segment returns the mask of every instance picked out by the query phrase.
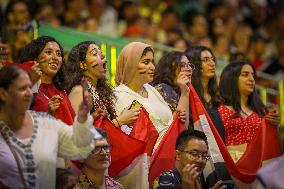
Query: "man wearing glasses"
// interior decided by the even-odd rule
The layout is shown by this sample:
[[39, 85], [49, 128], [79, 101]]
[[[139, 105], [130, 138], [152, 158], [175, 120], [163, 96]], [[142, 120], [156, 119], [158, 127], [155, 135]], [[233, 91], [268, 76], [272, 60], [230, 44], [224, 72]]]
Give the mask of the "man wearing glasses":
[[[200, 189], [207, 188], [202, 173], [207, 161], [211, 158], [208, 153], [208, 144], [207, 139], [204, 133], [200, 131], [194, 130], [184, 130], [179, 136], [176, 142], [176, 166], [175, 168], [164, 173], [158, 178], [155, 181], [153, 188], [156, 189]], [[211, 189], [223, 189], [227, 186], [221, 186], [223, 182], [219, 181]]]
[[111, 147], [109, 143], [109, 140], [104, 130], [97, 128], [96, 127], [96, 131], [99, 133], [94, 136], [101, 136], [99, 137], [95, 137], [94, 141], [95, 143], [95, 147], [94, 149], [88, 157], [84, 160], [83, 161], [82, 166], [82, 170], [77, 183], [74, 189], [98, 189], [102, 188], [107, 189], [124, 189], [124, 187], [116, 181], [109, 176], [107, 174], [108, 167], [110, 166], [110, 153]]

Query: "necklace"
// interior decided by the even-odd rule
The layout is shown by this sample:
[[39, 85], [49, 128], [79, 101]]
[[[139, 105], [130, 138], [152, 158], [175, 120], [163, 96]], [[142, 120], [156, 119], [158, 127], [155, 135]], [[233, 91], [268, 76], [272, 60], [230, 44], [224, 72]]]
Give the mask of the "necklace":
[[89, 177], [85, 175], [85, 177], [86, 177], [88, 182], [91, 186], [92, 189], [97, 189], [98, 188], [95, 183], [88, 178]]
[[100, 99], [99, 95], [95, 88], [91, 83], [92, 82], [87, 81], [88, 85], [88, 90], [91, 94], [92, 96], [93, 104], [95, 108], [96, 109], [101, 108], [99, 109], [107, 110], [105, 106]]
[[143, 89], [138, 92], [138, 94], [144, 97], [147, 97], [148, 95], [148, 94], [147, 90], [143, 87]]

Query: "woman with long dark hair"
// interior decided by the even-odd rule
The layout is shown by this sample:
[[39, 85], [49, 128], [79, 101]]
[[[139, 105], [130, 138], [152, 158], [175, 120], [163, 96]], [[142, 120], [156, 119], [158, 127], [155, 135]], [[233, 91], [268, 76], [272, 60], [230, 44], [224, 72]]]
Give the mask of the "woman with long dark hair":
[[151, 83], [159, 92], [163, 97], [168, 104], [173, 113], [179, 112], [180, 119], [184, 121], [188, 120], [188, 114], [185, 113], [189, 111], [183, 112], [180, 111], [180, 106], [183, 106], [185, 103], [188, 104], [189, 95], [189, 91], [187, 86], [191, 81], [191, 76], [194, 69], [194, 65], [190, 63], [184, 53], [178, 51], [174, 51], [165, 54], [159, 61], [155, 68], [154, 77], [153, 81]]
[[67, 95], [64, 89], [64, 79], [62, 69], [62, 65], [65, 65], [64, 58], [64, 54], [63, 49], [59, 42], [55, 38], [48, 36], [43, 36], [31, 41], [21, 52], [18, 61], [20, 63], [31, 61], [36, 61], [39, 65], [41, 72], [40, 82], [40, 86], [37, 93], [34, 98], [31, 109], [43, 112], [47, 112], [66, 123], [70, 125], [73, 123], [73, 119], [75, 115]]
[[114, 102], [116, 98], [111, 86], [108, 83], [106, 79], [106, 59], [97, 44], [93, 41], [83, 41], [72, 48], [68, 56], [68, 59], [66, 63], [63, 67], [65, 79], [65, 83], [66, 89], [69, 95], [70, 100], [75, 112], [77, 112], [79, 104], [82, 98], [82, 88], [80, 82], [83, 77], [87, 79], [88, 86], [88, 90], [91, 94], [94, 106], [91, 112], [96, 120], [100, 115], [107, 116], [118, 127], [125, 124], [131, 124], [138, 118], [139, 110], [125, 110], [121, 113], [117, 115], [115, 109]]
[[[266, 113], [266, 109], [255, 89], [255, 83], [256, 73], [254, 68], [249, 62], [243, 61], [237, 61], [233, 62], [226, 66], [221, 75], [220, 82], [220, 91], [224, 100], [224, 104], [219, 107], [218, 109], [224, 123], [226, 138], [225, 143], [228, 147], [232, 154], [232, 158], [236, 161], [242, 156], [246, 148], [247, 144], [251, 142], [255, 137], [257, 132], [261, 126], [262, 119]], [[230, 145], [239, 145], [240, 149], [230, 149]]]
[[[224, 100], [223, 104], [219, 106], [218, 110], [223, 121], [224, 125], [226, 139], [225, 140], [225, 144], [230, 155], [237, 167], [241, 167], [243, 173], [248, 171], [252, 174], [256, 174], [257, 169], [261, 167], [265, 161], [279, 156], [281, 152], [280, 143], [278, 138], [276, 129], [268, 124], [279, 125], [280, 118], [275, 111], [265, 107], [257, 93], [255, 87], [256, 71], [252, 64], [246, 61], [235, 61], [227, 65], [222, 72], [220, 80], [220, 92]], [[241, 189], [243, 184], [242, 182], [236, 181]], [[266, 145], [267, 140], [269, 140], [270, 145]], [[245, 167], [247, 166], [252, 168]]]
[[185, 51], [185, 53], [188, 59], [195, 67], [195, 69], [192, 75], [192, 84], [202, 102], [214, 124], [219, 134], [224, 142], [225, 138], [225, 135], [222, 121], [218, 112], [217, 108], [222, 101], [217, 81], [216, 70], [216, 59], [214, 54], [210, 48], [203, 46], [195, 46]]

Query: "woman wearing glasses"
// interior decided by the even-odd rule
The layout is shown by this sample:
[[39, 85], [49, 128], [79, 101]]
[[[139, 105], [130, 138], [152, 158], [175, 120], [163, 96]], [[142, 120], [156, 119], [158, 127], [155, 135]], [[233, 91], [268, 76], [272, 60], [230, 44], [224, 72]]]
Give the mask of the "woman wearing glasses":
[[110, 156], [110, 150], [111, 146], [110, 145], [109, 140], [105, 132], [101, 129], [97, 129], [98, 132], [101, 136], [101, 138], [95, 139], [94, 142], [96, 146], [89, 156], [85, 159], [83, 161], [82, 166], [82, 170], [78, 180], [78, 182], [74, 188], [77, 189], [96, 189], [100, 188], [109, 189], [123, 189], [124, 187], [112, 178], [106, 174], [111, 161]]
[[[192, 75], [192, 84], [212, 121], [224, 143], [225, 139], [225, 135], [224, 126], [220, 115], [218, 111], [218, 107], [222, 101], [219, 90], [217, 82], [216, 69], [216, 61], [215, 56], [210, 48], [202, 46], [195, 46], [186, 51], [186, 55], [190, 62], [195, 65], [195, 69]], [[209, 161], [214, 167], [214, 169], [219, 171], [210, 170], [206, 170], [212, 180], [208, 180], [208, 185], [213, 186], [218, 180], [222, 180], [227, 182], [233, 184], [228, 171], [225, 164], [222, 160], [217, 162], [215, 158]], [[215, 148], [212, 141], [209, 146], [211, 145], [210, 153], [215, 153], [218, 147]]]
[[203, 46], [195, 46], [190, 49], [186, 50], [186, 55], [190, 62], [195, 65], [195, 70], [192, 75], [192, 83], [198, 95], [207, 111], [217, 130], [224, 142], [225, 140], [225, 135], [223, 123], [217, 109], [219, 105], [222, 101], [219, 91], [217, 80], [216, 71], [216, 60], [215, 56], [210, 48]]
[[[188, 99], [189, 91], [187, 84], [191, 82], [191, 76], [194, 69], [194, 65], [190, 63], [185, 55], [182, 52], [174, 51], [166, 54], [161, 58], [155, 69], [154, 78], [152, 84], [162, 96], [167, 103], [173, 113], [177, 112], [178, 110], [180, 114], [180, 118], [182, 121], [186, 121], [186, 112], [179, 110], [179, 106], [185, 102], [180, 98]], [[186, 104], [189, 102], [185, 100]]]

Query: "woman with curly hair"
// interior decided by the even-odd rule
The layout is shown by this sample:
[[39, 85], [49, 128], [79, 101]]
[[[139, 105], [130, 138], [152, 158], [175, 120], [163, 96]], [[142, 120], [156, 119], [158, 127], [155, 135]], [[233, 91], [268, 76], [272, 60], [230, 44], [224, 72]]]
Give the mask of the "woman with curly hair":
[[155, 69], [153, 82], [151, 84], [157, 89], [164, 99], [168, 104], [173, 113], [179, 110], [180, 115], [180, 119], [184, 120], [189, 117], [186, 116], [186, 112], [181, 112], [179, 106], [184, 103], [188, 104], [188, 98], [189, 92], [187, 88], [185, 88], [187, 83], [188, 85], [191, 81], [191, 76], [194, 69], [194, 65], [190, 63], [184, 53], [176, 51], [174, 51], [165, 54], [160, 60], [158, 64], [156, 65]]
[[29, 61], [37, 61], [38, 64], [42, 73], [40, 79], [41, 83], [38, 92], [35, 96], [32, 104], [31, 109], [42, 112], [47, 112], [66, 123], [69, 125], [72, 125], [75, 114], [71, 106], [70, 102], [66, 93], [64, 90], [63, 73], [61, 68], [64, 63], [64, 57], [63, 48], [57, 40], [52, 37], [48, 36], [41, 36], [24, 47], [17, 61], [21, 63]]
[[116, 98], [111, 87], [106, 80], [106, 60], [100, 49], [94, 41], [85, 41], [80, 43], [73, 47], [69, 54], [68, 59], [66, 63], [63, 68], [65, 77], [65, 85], [67, 90], [69, 94], [69, 98], [74, 109], [76, 113], [78, 111], [79, 104], [82, 99], [82, 87], [80, 86], [80, 82], [83, 77], [87, 79], [88, 86], [88, 90], [91, 94], [94, 106], [92, 112], [95, 119], [101, 115], [106, 116], [118, 127], [125, 124], [131, 124], [138, 118], [139, 110], [124, 110], [121, 114], [117, 115], [114, 107], [114, 102]]

